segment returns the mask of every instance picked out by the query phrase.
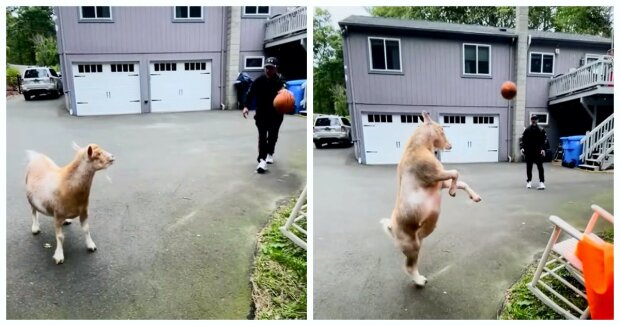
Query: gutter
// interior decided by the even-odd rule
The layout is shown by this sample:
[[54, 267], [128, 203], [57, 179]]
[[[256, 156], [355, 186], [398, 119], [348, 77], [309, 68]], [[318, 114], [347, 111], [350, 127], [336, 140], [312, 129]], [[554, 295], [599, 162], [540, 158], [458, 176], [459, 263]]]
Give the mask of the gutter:
[[230, 8], [228, 7], [222, 6], [222, 29], [221, 38], [220, 67], [220, 102], [221, 110], [226, 110], [225, 101], [225, 95], [226, 81], [225, 70], [224, 68], [226, 64], [226, 59], [224, 53], [225, 53], [226, 39], [226, 23], [227, 21], [226, 8]]
[[[73, 112], [73, 108], [76, 108], [76, 106], [73, 102], [73, 98], [72, 93], [68, 88], [68, 80], [70, 76], [72, 80], [73, 78], [71, 74], [68, 74], [66, 61], [65, 46], [64, 29], [62, 25], [62, 16], [61, 12], [60, 7], [56, 6], [57, 11], [56, 12], [58, 32], [60, 39], [61, 48], [59, 52], [61, 63], [61, 69], [63, 78], [62, 81], [63, 85], [63, 89], [65, 96], [69, 96], [68, 100], [70, 104], [70, 108], [67, 108], [71, 116], [72, 115], [77, 115], [77, 112]], [[73, 86], [73, 79], [72, 84]]]
[[[508, 162], [510, 163], [514, 160], [511, 156], [512, 150], [512, 137], [514, 125], [513, 127], [512, 122], [512, 117], [511, 106], [512, 100], [508, 101], [507, 108], [507, 113], [508, 133], [507, 144]], [[513, 38], [510, 45], [509, 58], [509, 76], [508, 80], [512, 81], [513, 76], [514, 58], [513, 59], [514, 51], [514, 42], [516, 38]], [[514, 111], [514, 106], [513, 109]]]
[[[354, 79], [352, 75], [351, 63], [350, 46], [348, 39], [344, 36], [348, 34], [348, 27], [343, 25], [344, 32], [342, 36], [343, 37], [343, 41], [346, 45], [347, 61], [347, 68], [345, 72], [345, 78], [347, 78], [347, 74], [348, 74], [351, 96], [351, 107], [353, 112], [350, 112], [350, 116], [355, 122], [357, 128], [355, 128], [355, 136], [352, 140], [354, 144], [357, 158], [359, 163], [361, 164], [362, 157], [360, 147], [360, 136], [359, 138], [360, 125], [355, 104], [355, 92], [353, 84]], [[345, 81], [345, 87], [346, 85], [346, 80]], [[365, 154], [364, 157], [365, 160]]]

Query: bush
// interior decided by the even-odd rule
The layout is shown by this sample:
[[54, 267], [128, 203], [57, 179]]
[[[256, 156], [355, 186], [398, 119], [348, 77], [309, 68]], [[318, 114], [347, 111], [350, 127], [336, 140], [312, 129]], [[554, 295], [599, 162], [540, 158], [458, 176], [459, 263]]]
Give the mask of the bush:
[[7, 67], [6, 72], [6, 82], [8, 87], [17, 87], [18, 85], [18, 77], [21, 76], [20, 72], [16, 69], [13, 67]]

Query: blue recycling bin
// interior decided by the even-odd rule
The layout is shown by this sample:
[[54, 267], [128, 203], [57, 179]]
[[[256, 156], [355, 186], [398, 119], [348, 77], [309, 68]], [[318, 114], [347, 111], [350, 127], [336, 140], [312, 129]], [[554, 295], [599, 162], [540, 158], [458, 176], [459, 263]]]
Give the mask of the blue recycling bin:
[[560, 137], [560, 139], [562, 142], [563, 154], [562, 165], [567, 166], [572, 168], [579, 165], [581, 163], [579, 158], [582, 153], [583, 145], [579, 142], [586, 136], [582, 135], [576, 135], [578, 136]]
[[302, 80], [294, 80], [288, 81], [286, 82], [287, 86], [287, 89], [292, 92], [295, 98], [295, 108], [294, 113], [298, 113], [302, 109], [300, 103], [304, 96], [304, 89], [302, 88], [302, 84], [307, 81], [304, 79], [300, 79]]

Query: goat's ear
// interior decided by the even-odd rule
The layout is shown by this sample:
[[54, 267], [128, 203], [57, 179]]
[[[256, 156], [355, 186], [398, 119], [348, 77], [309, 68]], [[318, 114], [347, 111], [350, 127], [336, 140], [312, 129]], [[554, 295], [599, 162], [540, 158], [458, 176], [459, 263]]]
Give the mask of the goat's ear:
[[427, 113], [429, 112], [423, 111], [422, 114], [423, 120], [425, 124], [427, 124], [431, 123], [432, 120], [429, 114]]
[[88, 157], [91, 158], [92, 158], [93, 151], [91, 146], [88, 146], [87, 153], [88, 153]]

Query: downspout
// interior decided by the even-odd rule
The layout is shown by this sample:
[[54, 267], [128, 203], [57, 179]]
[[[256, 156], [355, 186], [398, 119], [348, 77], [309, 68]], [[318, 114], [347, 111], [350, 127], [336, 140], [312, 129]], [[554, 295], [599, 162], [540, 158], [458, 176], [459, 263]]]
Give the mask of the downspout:
[[222, 28], [221, 38], [220, 69], [220, 94], [221, 110], [226, 110], [225, 101], [225, 95], [226, 81], [225, 70], [224, 68], [226, 63], [226, 59], [224, 53], [225, 53], [226, 39], [226, 35], [227, 31], [226, 26], [227, 19], [226, 14], [226, 7], [222, 5]]
[[[511, 163], [512, 161], [511, 151], [512, 137], [512, 128], [514, 127], [512, 124], [512, 117], [511, 106], [512, 100], [509, 100], [507, 106], [507, 123], [509, 130], [507, 130], [508, 134], [507, 143], [508, 162]], [[514, 43], [515, 39], [514, 36], [511, 40], [509, 55], [509, 68], [508, 72], [509, 72], [508, 80], [512, 81], [513, 66], [514, 64], [513, 60]]]
[[[362, 156], [360, 146], [360, 138], [359, 134], [360, 128], [360, 122], [357, 116], [357, 112], [355, 104], [355, 92], [353, 84], [353, 79], [351, 66], [350, 45], [347, 37], [345, 37], [348, 33], [348, 26], [344, 25], [343, 41], [346, 45], [347, 58], [345, 76], [346, 79], [348, 73], [349, 84], [351, 93], [351, 102], [352, 112], [350, 112], [352, 120], [353, 118], [356, 124], [355, 133], [355, 138], [352, 140], [354, 144], [357, 158], [359, 163], [361, 163]], [[345, 85], [346, 87], [346, 80]]]
[[[61, 46], [60, 57], [62, 64], [61, 69], [63, 77], [64, 77], [62, 81], [63, 85], [63, 90], [66, 96], [69, 96], [68, 101], [65, 96], [65, 102], [69, 101], [69, 108], [68, 108], [70, 115], [73, 115], [73, 110], [76, 106], [71, 104], [72, 100], [72, 95], [73, 93], [67, 90], [68, 86], [68, 78], [73, 76], [68, 74], [66, 60], [65, 48], [64, 29], [61, 25], [62, 19], [61, 9], [57, 6], [56, 8], [58, 9], [56, 13], [57, 21], [57, 25], [59, 30], [60, 42]], [[74, 113], [77, 115], [77, 112]]]

